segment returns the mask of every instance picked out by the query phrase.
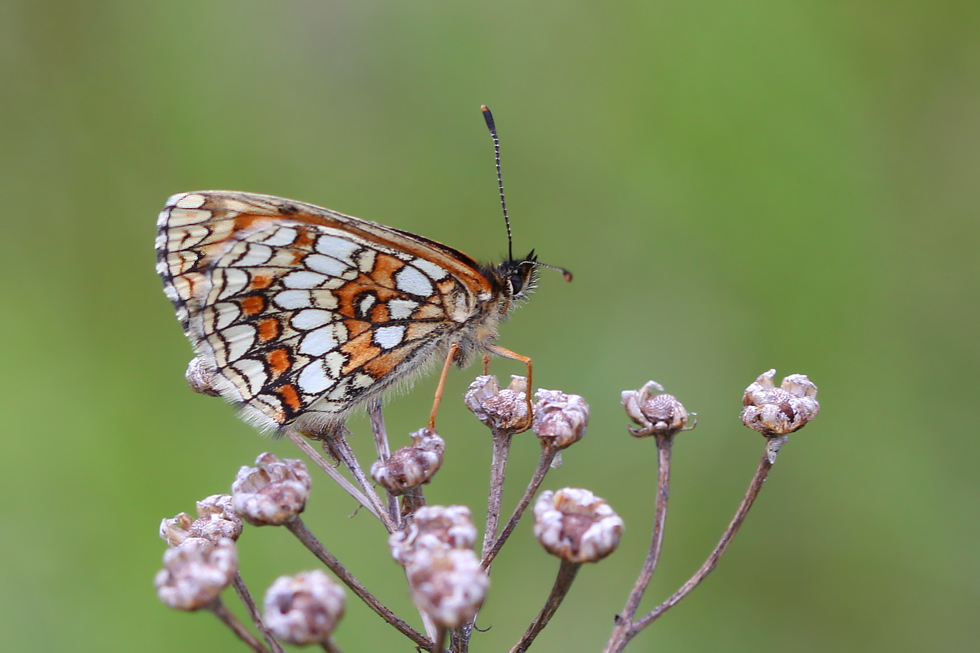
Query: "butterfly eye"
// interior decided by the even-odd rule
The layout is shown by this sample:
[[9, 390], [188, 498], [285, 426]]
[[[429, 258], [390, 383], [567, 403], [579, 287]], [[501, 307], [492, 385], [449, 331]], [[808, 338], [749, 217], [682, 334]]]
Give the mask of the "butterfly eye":
[[509, 278], [510, 292], [511, 296], [515, 296], [519, 294], [523, 288], [524, 282], [523, 276], [519, 273], [512, 273]]

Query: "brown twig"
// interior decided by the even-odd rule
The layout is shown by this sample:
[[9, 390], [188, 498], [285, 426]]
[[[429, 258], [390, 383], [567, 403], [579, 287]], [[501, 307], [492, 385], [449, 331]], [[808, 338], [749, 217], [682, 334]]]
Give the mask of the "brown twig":
[[557, 610], [566, 595], [580, 568], [582, 563], [571, 562], [562, 560], [556, 580], [551, 592], [541, 611], [515, 646], [511, 649], [510, 653], [524, 653], [529, 647], [538, 634], [543, 630]]
[[493, 429], [493, 445], [488, 504], [482, 551], [482, 557], [486, 557], [496, 538], [502, 501], [506, 470], [513, 433], [511, 430], [505, 429], [501, 430]]
[[283, 649], [279, 643], [268, 630], [263, 621], [256, 605], [240, 573], [236, 572], [232, 582], [234, 588], [254, 624], [261, 634], [273, 653], [284, 653]]
[[345, 491], [370, 512], [380, 520], [384, 521], [376, 511], [375, 507], [362, 492], [361, 492], [312, 446], [306, 438], [291, 428], [286, 434], [305, 454]]
[[610, 643], [619, 641], [630, 628], [636, 612], [657, 565], [662, 546], [669, 494], [671, 454], [674, 434], [656, 435], [658, 451], [658, 482], [654, 522], [649, 552], [635, 584], [628, 598], [623, 612], [619, 614], [610, 639]]
[[432, 642], [416, 631], [408, 624], [396, 615], [368, 591], [317, 539], [305, 526], [301, 519], [297, 517], [284, 525], [356, 595], [387, 622], [407, 636], [421, 648], [430, 649]]
[[559, 450], [550, 446], [547, 442], [542, 447], [542, 451], [538, 466], [521, 499], [508, 521], [488, 552], [484, 554], [481, 564], [483, 568], [487, 569], [515, 528], [518, 522], [543, 480], [551, 464]]
[[772, 438], [767, 443], [766, 450], [752, 479], [743, 500], [717, 545], [697, 572], [679, 589], [656, 608], [640, 619], [629, 624], [616, 641], [611, 638], [604, 653], [620, 653], [630, 640], [675, 605], [694, 589], [715, 568], [742, 524], [766, 480], [774, 462], [779, 447], [785, 442], [785, 438]]
[[343, 429], [338, 434], [326, 437], [322, 440], [324, 451], [346, 466], [368, 500], [374, 507], [373, 513], [379, 516], [389, 533], [394, 532], [395, 528], [385, 506], [381, 501], [372, 484], [368, 479], [348, 442]]
[[327, 638], [327, 640], [321, 643], [321, 646], [326, 653], [342, 653], [342, 650], [335, 643], [332, 638]]
[[268, 649], [260, 642], [241, 623], [227, 608], [219, 597], [206, 608], [212, 612], [216, 616], [238, 636], [240, 640], [247, 644], [251, 649], [257, 653], [270, 653]]
[[[379, 460], [384, 464], [391, 456], [389, 441], [387, 435], [380, 397], [368, 402], [367, 410]], [[401, 529], [401, 519], [398, 498], [385, 488], [387, 504], [390, 518], [396, 529]]]

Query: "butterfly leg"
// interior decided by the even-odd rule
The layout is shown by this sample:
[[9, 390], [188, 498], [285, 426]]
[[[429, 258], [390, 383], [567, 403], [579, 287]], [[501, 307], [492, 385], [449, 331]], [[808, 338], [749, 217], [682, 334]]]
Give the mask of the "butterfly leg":
[[452, 363], [455, 359], [461, 347], [457, 343], [453, 343], [451, 346], [447, 356], [439, 379], [429, 420], [428, 427], [434, 431], [435, 429], [435, 420], [444, 390], [444, 386]]
[[531, 399], [532, 387], [532, 362], [530, 358], [516, 353], [492, 343], [487, 348], [488, 352], [499, 356], [524, 363], [527, 367], [527, 371], [526, 382], [527, 380], [526, 393], [528, 423], [520, 430], [527, 430], [531, 425], [533, 421], [533, 408]]
[[486, 352], [483, 356], [483, 376], [489, 375], [490, 354]]

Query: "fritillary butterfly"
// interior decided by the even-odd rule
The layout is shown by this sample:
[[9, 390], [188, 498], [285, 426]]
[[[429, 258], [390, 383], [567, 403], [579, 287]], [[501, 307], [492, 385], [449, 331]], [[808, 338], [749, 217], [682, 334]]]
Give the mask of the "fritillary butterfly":
[[[196, 191], [170, 196], [158, 218], [157, 269], [183, 328], [198, 356], [192, 363], [203, 390], [220, 395], [240, 407], [244, 418], [265, 430], [292, 426], [309, 433], [321, 433], [340, 424], [352, 409], [396, 383], [409, 379], [432, 362], [450, 356], [462, 367], [478, 354], [488, 352], [531, 362], [494, 344], [500, 320], [533, 288], [537, 263], [534, 253], [494, 265], [480, 264], [461, 252], [420, 236], [305, 203], [266, 195], [229, 191]], [[499, 180], [499, 145], [489, 112], [483, 108], [496, 146]]]

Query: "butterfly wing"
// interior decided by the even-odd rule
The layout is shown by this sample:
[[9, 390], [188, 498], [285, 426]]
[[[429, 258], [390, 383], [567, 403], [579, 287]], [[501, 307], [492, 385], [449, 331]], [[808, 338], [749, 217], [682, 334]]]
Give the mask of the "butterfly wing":
[[493, 289], [472, 260], [457, 251], [424, 238], [317, 207], [270, 196], [224, 191], [204, 191], [171, 196], [160, 216], [157, 235], [158, 271], [183, 327], [219, 394], [241, 406], [247, 418], [264, 428], [279, 428], [302, 418], [301, 425], [316, 428], [336, 423], [358, 403], [408, 376], [480, 314], [480, 305], [493, 296]]

